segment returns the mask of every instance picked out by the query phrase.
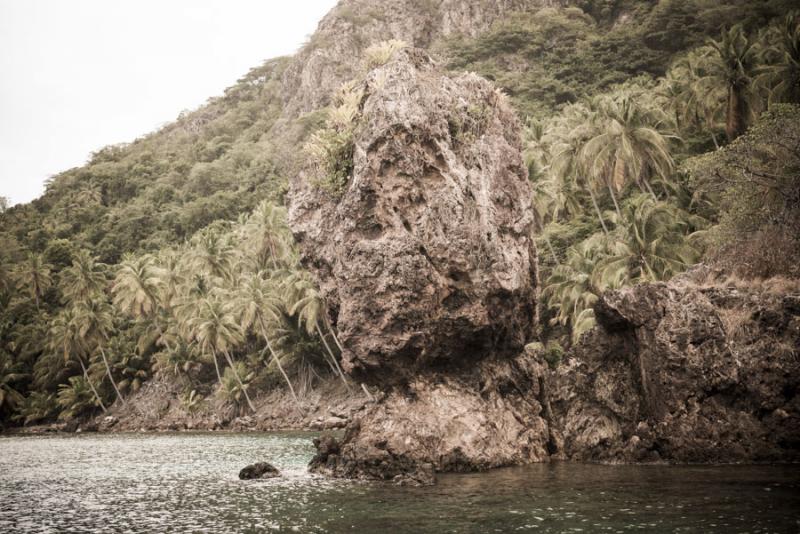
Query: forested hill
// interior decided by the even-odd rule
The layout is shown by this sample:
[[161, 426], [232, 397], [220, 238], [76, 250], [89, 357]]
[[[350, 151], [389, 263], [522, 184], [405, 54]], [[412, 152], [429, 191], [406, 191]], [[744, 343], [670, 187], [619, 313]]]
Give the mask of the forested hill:
[[198, 110], [183, 113], [172, 123], [129, 144], [106, 147], [92, 155], [88, 164], [52, 177], [42, 198], [0, 213], [0, 417], [8, 424], [78, 417], [125, 397], [155, 376], [177, 376], [184, 384], [188, 407], [200, 397], [247, 407], [251, 395], [283, 383], [310, 389], [325, 372], [338, 374], [338, 342], [313, 283], [298, 263], [282, 207], [289, 180], [304, 162], [315, 160], [337, 180], [346, 179], [353, 146], [339, 119], [348, 112], [348, 83], [407, 45], [425, 48], [452, 71], [473, 71], [493, 81], [509, 95], [526, 126], [526, 154], [536, 209], [543, 283], [544, 336], [567, 344], [593, 325], [592, 305], [603, 290], [643, 281], [665, 279], [701, 260], [711, 261], [742, 276], [797, 276], [797, 180], [800, 113], [800, 35], [792, 1], [630, 0], [343, 0], [320, 24], [319, 29], [296, 56], [266, 61]]

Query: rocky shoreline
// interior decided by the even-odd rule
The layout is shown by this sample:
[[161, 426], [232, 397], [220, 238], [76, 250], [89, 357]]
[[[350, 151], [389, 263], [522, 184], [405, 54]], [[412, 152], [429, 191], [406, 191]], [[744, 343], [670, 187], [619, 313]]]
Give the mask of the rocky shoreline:
[[406, 384], [395, 385], [370, 399], [359, 388], [346, 389], [335, 379], [324, 383], [305, 400], [302, 411], [291, 403], [287, 392], [277, 391], [257, 399], [255, 415], [237, 416], [228, 411], [191, 415], [183, 411], [176, 393], [166, 383], [157, 383], [131, 397], [126, 408], [113, 407], [111, 412], [86, 421], [9, 430], [5, 433], [92, 432], [136, 432], [317, 430], [323, 434], [313, 441], [318, 451], [308, 467], [315, 472], [335, 477], [383, 480], [405, 485], [433, 484], [437, 473], [474, 471], [539, 462], [562, 461], [613, 464], [736, 464], [800, 462], [800, 287], [789, 281], [756, 284], [720, 279], [721, 275], [701, 266], [667, 283], [645, 284], [605, 294], [595, 307], [599, 324], [557, 362], [544, 353], [541, 343], [530, 344], [515, 357], [483, 360], [463, 369], [424, 373]]
[[105, 413], [86, 418], [48, 424], [6, 428], [3, 434], [33, 434], [91, 432], [111, 433], [134, 432], [179, 432], [190, 431], [255, 432], [278, 431], [330, 431], [344, 428], [355, 413], [364, 408], [369, 401], [363, 392], [354, 388], [346, 390], [337, 379], [331, 379], [323, 383], [301, 400], [301, 405], [297, 406], [289, 392], [281, 388], [254, 399], [257, 411], [252, 414], [241, 414], [238, 408], [225, 404], [213, 404], [206, 410], [193, 413], [186, 410], [180, 401], [180, 389], [170, 382], [156, 380], [149, 382], [138, 392], [129, 398], [125, 406], [116, 403]]

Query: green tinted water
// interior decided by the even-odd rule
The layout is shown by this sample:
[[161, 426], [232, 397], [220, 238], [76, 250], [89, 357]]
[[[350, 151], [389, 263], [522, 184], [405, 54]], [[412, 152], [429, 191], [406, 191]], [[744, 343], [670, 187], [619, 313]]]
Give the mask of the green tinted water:
[[[213, 434], [105, 435], [0, 438], [0, 532], [257, 532], [262, 531], [391, 533], [506, 532], [797, 532], [800, 526], [800, 466], [651, 467], [556, 464], [499, 470], [481, 474], [440, 476], [438, 486], [427, 488], [402, 488], [384, 484], [330, 480], [306, 473], [305, 466], [313, 454], [309, 434], [285, 433], [255, 434]], [[236, 474], [245, 464], [263, 460], [270, 461], [283, 472], [282, 478], [262, 481], [239, 481]]]

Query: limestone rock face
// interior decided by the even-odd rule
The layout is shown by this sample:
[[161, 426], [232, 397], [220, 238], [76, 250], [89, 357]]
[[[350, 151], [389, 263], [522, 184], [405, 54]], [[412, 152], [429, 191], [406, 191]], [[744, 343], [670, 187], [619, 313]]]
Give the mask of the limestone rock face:
[[438, 39], [456, 34], [475, 36], [488, 29], [494, 21], [513, 12], [567, 4], [564, 0], [341, 0], [333, 10], [324, 17], [308, 45], [298, 53], [283, 78], [284, 96], [287, 113], [291, 115], [308, 112], [326, 105], [340, 85], [354, 76], [364, 49], [373, 44], [392, 39], [402, 40], [414, 47], [428, 48]]
[[474, 369], [454, 374], [425, 373], [412, 380], [406, 388], [393, 388], [387, 396], [362, 414], [347, 430], [344, 440], [333, 449], [326, 444], [318, 444], [319, 454], [312, 463], [311, 470], [338, 477], [381, 479], [401, 483], [424, 484], [429, 471], [444, 472], [464, 472], [546, 461], [549, 457], [550, 436], [539, 398], [541, 390], [538, 378], [541, 370], [530, 366], [530, 359], [522, 357], [511, 360], [479, 362]]
[[469, 73], [452, 78], [442, 73], [425, 53], [415, 48], [397, 52], [391, 61], [369, 73], [359, 89], [364, 91], [354, 139], [353, 173], [341, 194], [331, 194], [303, 174], [291, 185], [289, 218], [306, 266], [315, 274], [342, 344], [344, 369], [359, 382], [369, 383], [380, 398], [355, 418], [335, 452], [320, 454], [311, 469], [337, 476], [379, 478], [413, 484], [430, 482], [432, 471], [461, 471], [546, 460], [547, 431], [541, 419], [536, 374], [516, 359], [534, 324], [537, 281], [535, 249], [531, 234], [532, 215], [527, 171], [522, 161], [519, 123], [504, 96], [485, 80]]
[[383, 385], [414, 378], [422, 368], [465, 365], [486, 357], [519, 352], [534, 323], [536, 287], [536, 255], [531, 233], [532, 215], [526, 169], [522, 161], [518, 121], [503, 96], [487, 81], [471, 73], [452, 78], [442, 74], [423, 51], [409, 49], [396, 53], [393, 60], [370, 73], [363, 84], [364, 95], [354, 141], [353, 173], [340, 197], [312, 184], [313, 180], [302, 174], [294, 181], [290, 195], [290, 224], [302, 251], [304, 264], [316, 275], [344, 349], [343, 359], [346, 370], [365, 380]]
[[584, 337], [547, 381], [547, 395], [552, 411], [551, 425], [562, 458], [586, 461], [635, 462], [665, 461], [688, 462], [796, 461], [800, 456], [800, 398], [797, 394], [800, 381], [800, 296], [731, 287], [697, 285], [688, 276], [674, 282], [642, 285], [606, 294], [595, 306], [599, 327]]

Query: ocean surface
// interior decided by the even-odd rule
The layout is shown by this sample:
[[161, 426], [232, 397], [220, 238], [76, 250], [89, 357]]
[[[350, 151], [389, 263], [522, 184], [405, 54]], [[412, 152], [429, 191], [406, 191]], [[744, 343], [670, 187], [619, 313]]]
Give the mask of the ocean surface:
[[[235, 434], [231, 433], [172, 434], [98, 434], [0, 437], [0, 532], [313, 532], [402, 533], [577, 532], [800, 532], [800, 466], [608, 466], [556, 463], [462, 475], [440, 475], [436, 487], [408, 488], [381, 483], [332, 480], [307, 473], [306, 466], [313, 454], [312, 433]], [[281, 478], [259, 481], [239, 481], [239, 469], [257, 461], [268, 461], [283, 471]]]

